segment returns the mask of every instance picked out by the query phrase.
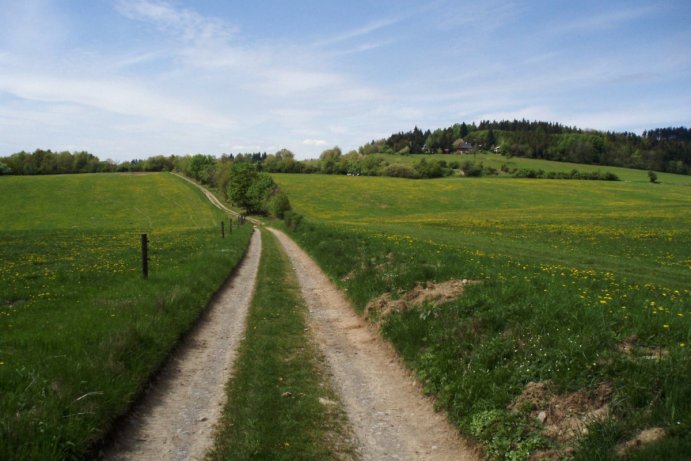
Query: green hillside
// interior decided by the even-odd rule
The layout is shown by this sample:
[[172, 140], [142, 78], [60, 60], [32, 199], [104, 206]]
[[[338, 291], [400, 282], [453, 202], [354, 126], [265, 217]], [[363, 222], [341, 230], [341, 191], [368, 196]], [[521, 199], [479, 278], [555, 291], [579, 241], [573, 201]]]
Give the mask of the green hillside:
[[[220, 239], [219, 221], [225, 219], [192, 185], [170, 174], [131, 175], [102, 174], [96, 175], [29, 177], [0, 177], [0, 196], [4, 197], [0, 213], [0, 396], [0, 459], [82, 459], [108, 430], [118, 416], [123, 414], [184, 332], [189, 329], [216, 290], [243, 255], [250, 235], [250, 225], [234, 231], [231, 238]], [[149, 233], [149, 280], [144, 280], [141, 274], [140, 232]]]
[[633, 279], [651, 280], [679, 287], [691, 286], [688, 270], [688, 250], [691, 246], [691, 188], [680, 185], [633, 182], [567, 181], [487, 178], [416, 181], [397, 179], [310, 175], [279, 175], [275, 178], [289, 194], [294, 208], [308, 217], [335, 224], [348, 224], [373, 231], [389, 232], [493, 254], [518, 257], [533, 262], [559, 263], [614, 272]]
[[[453, 178], [426, 180], [315, 175], [275, 175], [275, 179], [289, 195], [297, 215], [289, 215], [287, 223], [296, 239], [313, 255], [362, 312], [377, 324], [464, 434], [481, 442], [491, 459], [610, 459], [641, 431], [651, 429], [665, 436], [635, 452], [635, 459], [684, 459], [691, 450], [691, 371], [688, 345], [691, 338], [691, 213], [691, 187], [666, 178], [661, 185], [635, 179], [635, 172], [622, 172], [633, 179], [619, 182], [535, 180], [502, 178]], [[441, 282], [467, 283], [460, 298], [440, 303], [429, 300], [417, 306], [411, 302]], [[577, 424], [589, 431], [574, 433], [567, 424]]]

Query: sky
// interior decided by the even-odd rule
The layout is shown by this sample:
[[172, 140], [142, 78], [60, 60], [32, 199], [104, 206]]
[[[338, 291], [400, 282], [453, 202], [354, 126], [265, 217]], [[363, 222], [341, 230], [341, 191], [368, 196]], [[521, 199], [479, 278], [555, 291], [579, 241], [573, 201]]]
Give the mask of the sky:
[[287, 147], [300, 159], [316, 157], [322, 151], [337, 145], [345, 152], [402, 130], [444, 128], [455, 123], [518, 118], [557, 122], [586, 129], [636, 132], [667, 126], [691, 126], [691, 2], [687, 0], [651, 1], [621, 0], [483, 0], [346, 0], [0, 0], [0, 156], [38, 149], [85, 151], [117, 162], [157, 155], [213, 154], [276, 151]]

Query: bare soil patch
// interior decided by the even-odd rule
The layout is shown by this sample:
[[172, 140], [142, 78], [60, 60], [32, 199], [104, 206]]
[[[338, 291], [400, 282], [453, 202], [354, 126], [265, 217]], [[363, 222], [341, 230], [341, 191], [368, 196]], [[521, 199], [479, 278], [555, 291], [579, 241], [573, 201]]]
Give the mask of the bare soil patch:
[[282, 232], [271, 229], [285, 248], [295, 270], [310, 312], [308, 320], [310, 332], [325, 355], [333, 377], [334, 384], [343, 402], [358, 441], [360, 454], [363, 460], [475, 460], [480, 458], [460, 437], [445, 415], [434, 410], [432, 401], [424, 396], [417, 380], [407, 371], [394, 351], [364, 319], [356, 314], [349, 302], [309, 256]]
[[543, 434], [554, 441], [558, 449], [535, 453], [531, 459], [559, 459], [562, 453], [568, 453], [572, 450], [571, 446], [577, 438], [587, 433], [587, 426], [596, 421], [601, 421], [607, 418], [609, 414], [609, 403], [612, 393], [612, 387], [605, 382], [594, 389], [562, 394], [557, 394], [552, 391], [553, 385], [550, 381], [528, 383], [522, 393], [512, 403], [508, 408], [515, 411], [527, 410], [531, 416], [543, 424]]
[[643, 430], [633, 438], [624, 443], [619, 445], [616, 449], [617, 456], [624, 456], [633, 450], [638, 449], [648, 444], [659, 441], [665, 437], [666, 433], [664, 429], [659, 427], [654, 427]]
[[112, 445], [105, 450], [102, 457], [108, 460], [185, 460], [202, 458], [213, 443], [214, 426], [220, 417], [226, 397], [225, 385], [230, 377], [237, 347], [244, 336], [247, 312], [253, 292], [261, 251], [261, 234], [255, 231], [244, 259], [234, 276], [227, 282], [196, 327], [188, 336], [153, 385], [141, 404], [118, 432]]
[[452, 280], [440, 283], [436, 283], [429, 281], [423, 284], [419, 282], [416, 287], [395, 300], [391, 293], [386, 293], [374, 299], [368, 303], [365, 309], [365, 317], [369, 318], [382, 319], [394, 312], [399, 312], [403, 311], [426, 304], [430, 304], [436, 306], [452, 301], [462, 295], [465, 287], [469, 285], [475, 285], [482, 282], [477, 281], [462, 279], [464, 280]]
[[631, 360], [640, 359], [657, 360], [661, 360], [669, 356], [669, 350], [659, 347], [648, 347], [639, 344], [639, 340], [637, 336], [633, 335], [620, 342], [616, 347], [617, 351], [625, 355]]

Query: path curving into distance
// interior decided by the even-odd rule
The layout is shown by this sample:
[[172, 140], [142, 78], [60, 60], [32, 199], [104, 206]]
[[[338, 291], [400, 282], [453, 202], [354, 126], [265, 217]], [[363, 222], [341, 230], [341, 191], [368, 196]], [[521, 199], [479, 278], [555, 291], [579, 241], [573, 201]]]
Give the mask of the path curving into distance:
[[[240, 216], [241, 214], [227, 207], [211, 192], [208, 189], [183, 175], [175, 173], [170, 173], [190, 183], [196, 187], [205, 195], [212, 205], [234, 217]], [[262, 223], [258, 220], [253, 218], [248, 218], [246, 219], [255, 225], [259, 225]]]
[[[459, 435], [458, 431], [450, 424], [445, 414], [434, 411], [432, 401], [424, 396], [418, 382], [402, 364], [390, 345], [381, 339], [380, 335], [370, 329], [366, 321], [356, 313], [341, 291], [335, 286], [312, 259], [291, 239], [281, 231], [267, 228], [276, 236], [288, 255], [296, 274], [309, 311], [308, 321], [309, 331], [326, 357], [337, 390], [343, 403], [356, 436], [361, 459], [368, 461], [419, 460], [442, 461], [475, 461], [481, 458]], [[169, 431], [159, 446], [168, 451], [150, 450], [140, 454], [134, 452], [123, 457], [113, 457], [108, 459], [194, 459], [202, 457], [206, 448], [212, 444], [211, 423], [194, 433], [194, 421], [205, 422], [206, 415], [192, 412], [192, 417], [184, 415], [192, 430]], [[200, 188], [213, 204], [226, 211], [231, 212], [203, 187], [193, 183]], [[250, 248], [260, 254], [260, 245], [255, 244], [259, 233], [255, 231]], [[253, 290], [253, 285], [244, 291], [248, 306]], [[224, 398], [223, 386], [226, 381], [218, 381], [218, 395]], [[226, 380], [228, 380], [232, 358], [228, 362]], [[220, 415], [221, 408], [218, 402], [215, 414]], [[238, 342], [242, 336], [242, 329], [236, 337]], [[140, 436], [147, 437], [147, 432], [139, 432]]]
[[238, 213], [228, 208], [215, 197], [209, 190], [183, 175], [175, 173], [170, 173], [190, 183], [199, 189], [207, 198], [214, 206], [234, 216], [238, 216]]
[[277, 236], [289, 256], [309, 309], [309, 329], [325, 356], [333, 374], [334, 384], [340, 395], [359, 443], [362, 459], [375, 461], [394, 460], [422, 460], [455, 461], [476, 460], [480, 457], [465, 443], [443, 413], [436, 412], [431, 401], [423, 395], [418, 383], [404, 367], [390, 346], [359, 317], [342, 293], [301, 248], [285, 234], [274, 229], [268, 229]]
[[237, 349], [244, 335], [247, 314], [253, 293], [261, 252], [261, 234], [255, 230], [251, 238], [247, 253], [236, 272], [221, 290], [214, 301], [165, 368], [140, 406], [136, 408], [111, 446], [106, 449], [102, 459], [109, 460], [180, 460], [201, 459], [213, 444], [214, 427], [221, 416], [226, 397], [225, 386], [230, 378]]

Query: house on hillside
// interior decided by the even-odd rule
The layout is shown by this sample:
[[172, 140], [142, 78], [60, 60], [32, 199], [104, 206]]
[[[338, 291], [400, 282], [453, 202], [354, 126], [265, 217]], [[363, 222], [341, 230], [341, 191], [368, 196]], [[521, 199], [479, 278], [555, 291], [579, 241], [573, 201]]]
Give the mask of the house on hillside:
[[465, 153], [471, 151], [473, 147], [470, 143], [463, 141], [457, 145], [456, 152], [461, 153]]

